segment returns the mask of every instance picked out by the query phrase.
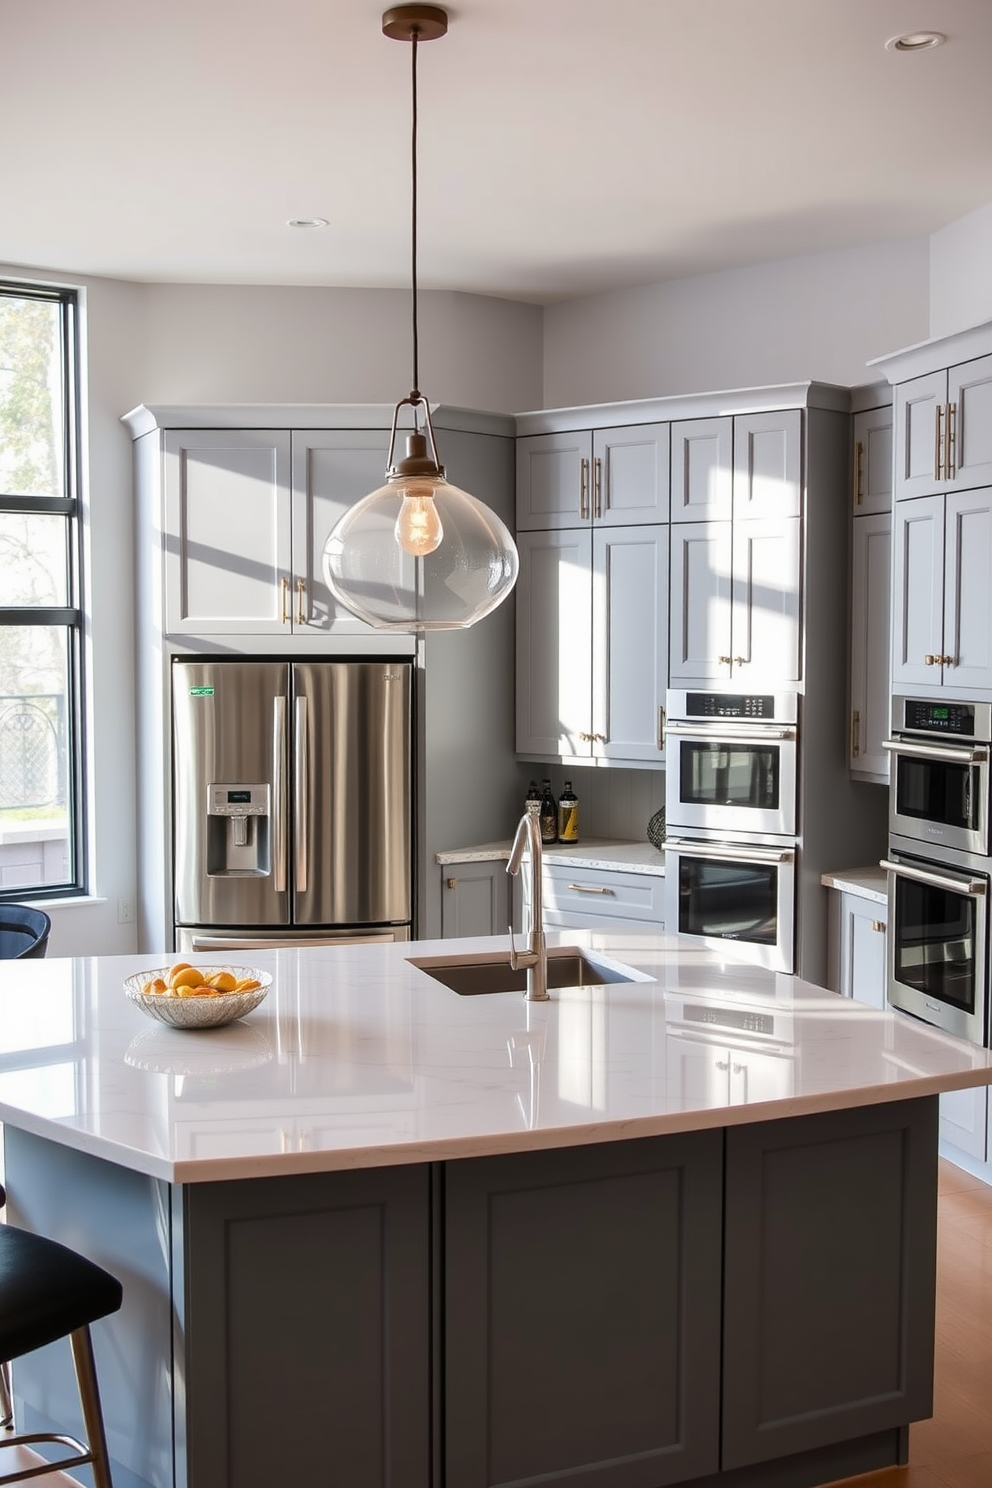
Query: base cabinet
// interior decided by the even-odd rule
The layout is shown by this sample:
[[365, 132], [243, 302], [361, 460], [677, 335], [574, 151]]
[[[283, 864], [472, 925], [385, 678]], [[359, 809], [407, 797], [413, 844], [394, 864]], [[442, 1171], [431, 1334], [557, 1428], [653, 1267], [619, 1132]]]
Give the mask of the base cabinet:
[[829, 914], [828, 975], [827, 985], [834, 991], [880, 1009], [886, 1009], [886, 991], [887, 905], [854, 893], [846, 893], [834, 890], [831, 894]]
[[443, 938], [505, 934], [510, 923], [512, 899], [510, 877], [507, 873], [505, 860], [460, 863], [441, 867], [441, 933]]
[[[121, 1488], [270, 1488], [273, 1483], [339, 1483], [350, 1488], [525, 1488], [661, 1488], [693, 1480], [707, 1488], [826, 1483], [905, 1460], [907, 1422], [931, 1414], [937, 1189], [936, 1097], [650, 1138], [369, 1170], [171, 1185], [10, 1128], [4, 1133], [11, 1222], [54, 1234], [71, 1228], [73, 1246], [124, 1278], [124, 1307], [93, 1330], [115, 1482]], [[63, 1430], [79, 1430], [68, 1362], [54, 1346], [17, 1359], [14, 1385], [19, 1424], [38, 1431], [56, 1414]], [[851, 1266], [851, 1236], [872, 1236]]]

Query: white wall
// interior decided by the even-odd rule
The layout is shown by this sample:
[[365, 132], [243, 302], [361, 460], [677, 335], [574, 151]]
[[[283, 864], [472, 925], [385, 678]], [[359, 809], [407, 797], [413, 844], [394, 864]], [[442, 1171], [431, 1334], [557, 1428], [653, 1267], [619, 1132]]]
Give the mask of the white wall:
[[931, 238], [930, 291], [930, 337], [944, 336], [992, 319], [992, 202], [934, 233]]
[[544, 406], [555, 407], [812, 379], [849, 385], [872, 381], [867, 360], [929, 336], [929, 242], [916, 238], [624, 290], [549, 306], [545, 311]]

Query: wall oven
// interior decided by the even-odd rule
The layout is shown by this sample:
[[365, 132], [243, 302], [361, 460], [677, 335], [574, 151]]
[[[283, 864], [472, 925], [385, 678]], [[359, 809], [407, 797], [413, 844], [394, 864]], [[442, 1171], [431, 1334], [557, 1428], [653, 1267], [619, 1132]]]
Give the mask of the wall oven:
[[989, 859], [972, 860], [937, 849], [942, 858], [935, 858], [932, 848], [922, 857], [920, 845], [900, 838], [891, 843], [889, 856], [881, 862], [887, 873], [889, 909], [887, 987], [888, 1003], [944, 1030], [978, 1044], [988, 1043], [988, 969]]
[[791, 842], [745, 843], [723, 841], [713, 836], [682, 836], [669, 828], [665, 841], [665, 929], [703, 938], [713, 948], [723, 944], [739, 959], [791, 974], [795, 961], [796, 847]]
[[892, 737], [882, 745], [890, 754], [889, 832], [928, 847], [948, 848], [968, 855], [989, 855], [989, 764], [992, 741], [992, 704], [966, 703], [897, 697], [892, 701]]
[[670, 689], [667, 695], [666, 754], [666, 829], [721, 831], [746, 840], [763, 833], [793, 838], [797, 830], [797, 733], [798, 699], [795, 693], [758, 694], [748, 695]]

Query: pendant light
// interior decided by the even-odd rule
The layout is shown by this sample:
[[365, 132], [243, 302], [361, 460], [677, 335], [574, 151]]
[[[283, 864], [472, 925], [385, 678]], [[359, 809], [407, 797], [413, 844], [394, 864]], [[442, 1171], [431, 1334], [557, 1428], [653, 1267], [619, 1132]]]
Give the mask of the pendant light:
[[[438, 456], [428, 399], [420, 392], [417, 263], [417, 44], [442, 37], [447, 31], [447, 13], [436, 5], [406, 4], [385, 11], [381, 22], [384, 35], [412, 45], [412, 228], [413, 388], [394, 408], [384, 485], [361, 500], [340, 519], [326, 541], [323, 556], [324, 579], [337, 600], [362, 620], [382, 630], [417, 631], [467, 628], [497, 607], [513, 588], [518, 573], [518, 555], [512, 536], [498, 516], [477, 499], [448, 482]], [[413, 410], [414, 432], [405, 432], [406, 455], [395, 460], [399, 415], [404, 406]]]

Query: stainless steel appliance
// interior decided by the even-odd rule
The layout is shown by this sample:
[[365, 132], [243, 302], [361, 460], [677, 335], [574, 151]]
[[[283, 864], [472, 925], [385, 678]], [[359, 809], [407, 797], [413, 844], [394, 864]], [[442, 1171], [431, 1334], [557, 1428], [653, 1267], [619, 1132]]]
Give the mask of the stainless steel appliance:
[[174, 661], [172, 675], [174, 770], [174, 893], [177, 950], [237, 949], [338, 940], [408, 939], [412, 914], [412, 664], [408, 661]]
[[967, 860], [959, 853], [950, 864], [907, 850], [914, 845], [901, 843], [882, 862], [888, 881], [888, 945], [887, 994], [889, 1003], [951, 1033], [979, 1044], [986, 1044], [989, 1031], [988, 1006], [988, 969], [989, 860]]
[[909, 697], [895, 697], [892, 701], [892, 737], [882, 745], [891, 755], [889, 806], [889, 832], [918, 842], [925, 847], [938, 846], [985, 857], [989, 852], [989, 763], [992, 750], [992, 704], [926, 700]]
[[746, 838], [767, 833], [794, 838], [797, 830], [797, 735], [798, 699], [795, 692], [747, 695], [670, 689], [667, 695], [666, 827], [701, 828], [742, 834]]
[[667, 736], [665, 874], [666, 928], [703, 938], [710, 946], [732, 941], [735, 956], [784, 972], [795, 971], [798, 838], [798, 696], [793, 692], [749, 694], [672, 689], [667, 694]]
[[795, 962], [796, 847], [794, 843], [746, 844], [722, 841], [715, 837], [686, 837], [669, 833], [665, 840], [665, 870], [666, 928], [704, 938], [709, 945], [732, 941], [735, 956], [775, 970], [793, 972]]

